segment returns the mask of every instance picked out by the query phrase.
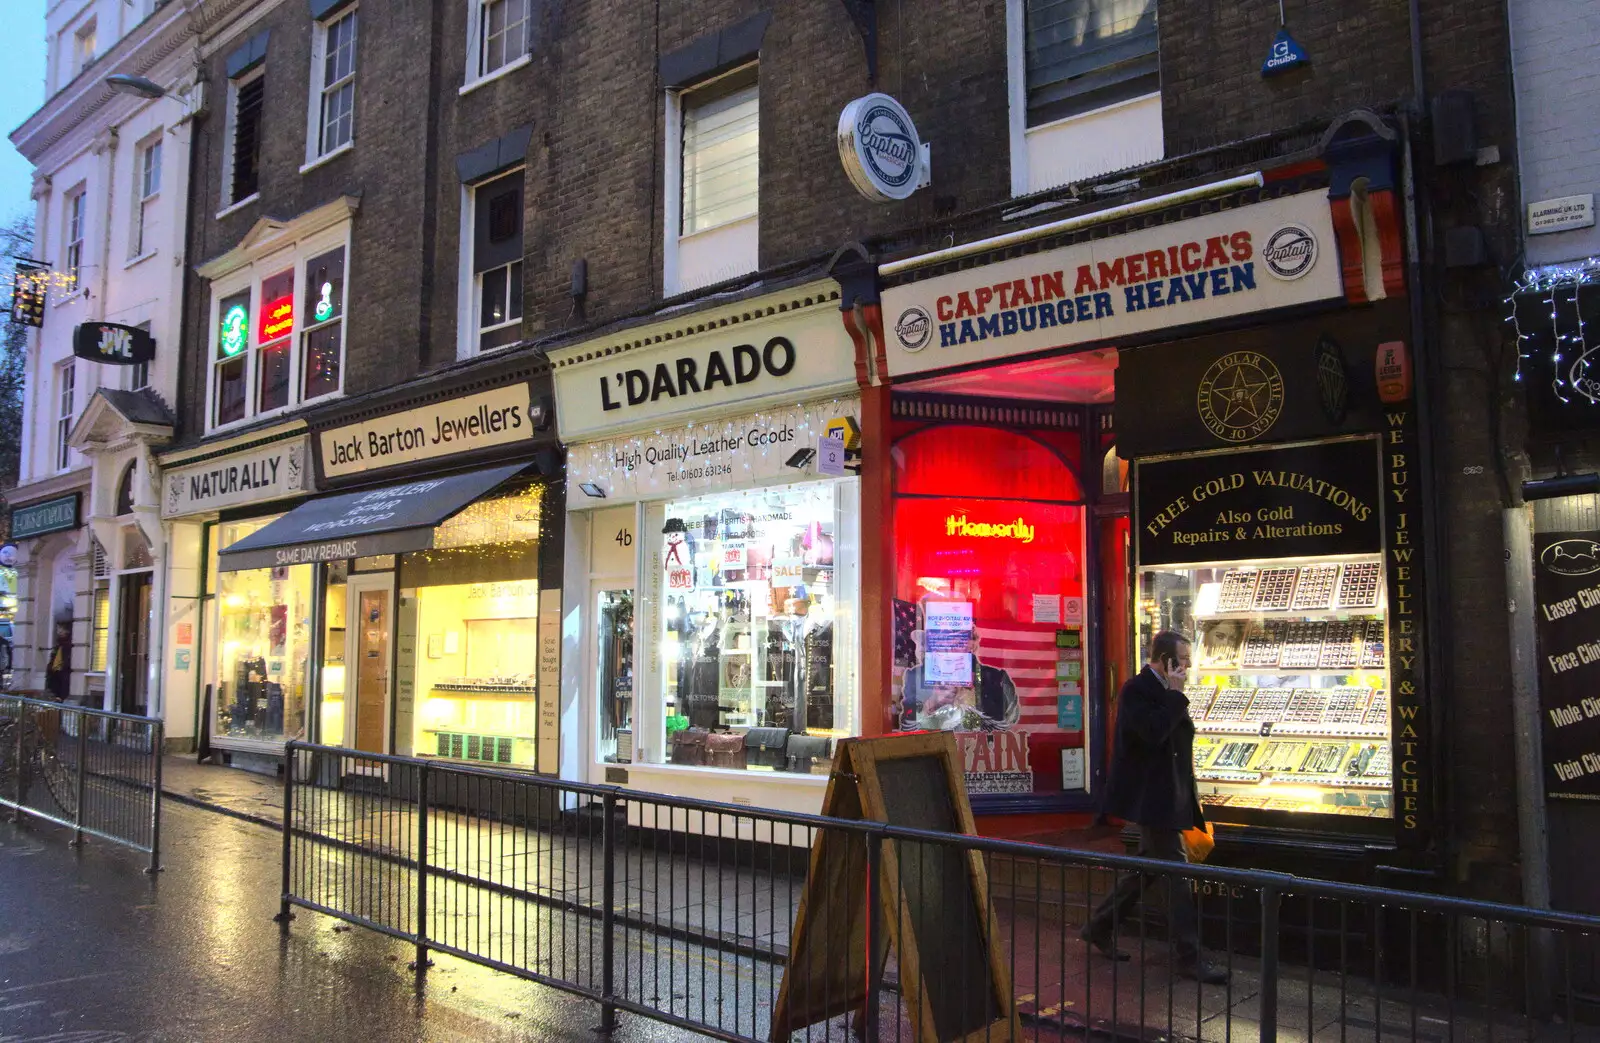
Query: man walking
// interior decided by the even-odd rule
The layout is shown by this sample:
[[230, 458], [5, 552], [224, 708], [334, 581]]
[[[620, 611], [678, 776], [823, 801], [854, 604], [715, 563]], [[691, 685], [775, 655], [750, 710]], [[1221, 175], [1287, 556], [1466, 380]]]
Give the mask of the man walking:
[[[1121, 690], [1115, 730], [1113, 758], [1104, 811], [1139, 825], [1140, 856], [1184, 863], [1188, 858], [1181, 831], [1205, 826], [1193, 773], [1194, 728], [1182, 690], [1192, 661], [1191, 642], [1180, 634], [1163, 630], [1153, 638], [1149, 664]], [[1227, 971], [1203, 960], [1199, 941], [1197, 913], [1188, 877], [1167, 876], [1170, 937], [1183, 975], [1208, 984], [1224, 984], [1228, 979]], [[1120, 960], [1129, 958], [1115, 947], [1115, 927], [1139, 901], [1154, 875], [1135, 873], [1125, 875], [1082, 930], [1081, 936], [1109, 958]]]

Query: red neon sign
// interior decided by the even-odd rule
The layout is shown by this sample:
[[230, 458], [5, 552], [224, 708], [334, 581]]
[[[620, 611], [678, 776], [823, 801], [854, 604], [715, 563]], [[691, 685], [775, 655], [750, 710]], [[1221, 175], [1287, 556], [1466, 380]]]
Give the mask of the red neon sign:
[[263, 312], [261, 325], [259, 331], [259, 342], [264, 343], [291, 333], [294, 323], [294, 299], [292, 294], [275, 299], [268, 303]]

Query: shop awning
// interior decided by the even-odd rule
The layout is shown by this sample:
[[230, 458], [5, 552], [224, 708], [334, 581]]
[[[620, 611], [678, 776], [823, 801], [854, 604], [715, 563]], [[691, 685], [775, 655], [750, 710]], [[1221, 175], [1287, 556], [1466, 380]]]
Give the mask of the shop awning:
[[292, 565], [431, 549], [436, 527], [526, 467], [525, 462], [445, 477], [421, 479], [369, 490], [332, 495], [309, 501], [250, 535], [219, 550], [219, 570], [230, 571]]

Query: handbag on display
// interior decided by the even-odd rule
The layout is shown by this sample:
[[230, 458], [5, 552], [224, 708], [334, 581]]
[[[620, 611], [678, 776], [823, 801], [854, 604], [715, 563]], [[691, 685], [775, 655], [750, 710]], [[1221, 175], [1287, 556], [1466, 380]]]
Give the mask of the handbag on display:
[[820, 523], [812, 522], [806, 534], [806, 550], [803, 556], [803, 564], [808, 566], [831, 567], [834, 563], [834, 537], [822, 531]]
[[682, 765], [705, 766], [707, 759], [707, 741], [710, 735], [707, 729], [699, 727], [690, 727], [672, 733], [670, 761], [674, 764]]
[[758, 727], [749, 729], [744, 736], [747, 766], [783, 770], [786, 764], [787, 748], [790, 733], [787, 728], [777, 727]]
[[746, 766], [746, 742], [744, 736], [730, 733], [714, 733], [706, 736], [706, 765], [712, 767], [744, 770]]
[[828, 774], [831, 770], [830, 739], [824, 736], [813, 736], [798, 734], [789, 737], [786, 749], [786, 766], [788, 771], [797, 773]]

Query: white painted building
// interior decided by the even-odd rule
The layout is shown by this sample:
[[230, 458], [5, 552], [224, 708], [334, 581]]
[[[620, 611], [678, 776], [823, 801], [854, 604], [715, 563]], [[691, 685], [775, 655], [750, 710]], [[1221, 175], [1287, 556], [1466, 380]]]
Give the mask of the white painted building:
[[[70, 627], [70, 673], [57, 690], [91, 705], [161, 716], [162, 628], [151, 610], [165, 600], [164, 550], [152, 450], [172, 437], [171, 403], [179, 392], [177, 344], [181, 322], [191, 112], [203, 102], [194, 77], [194, 43], [186, 4], [166, 0], [51, 0], [47, 10], [47, 101], [10, 138], [34, 166], [35, 238], [32, 256], [50, 266], [50, 287], [41, 328], [29, 332], [20, 483], [9, 495], [17, 538], [19, 587], [16, 634], [16, 684], [23, 689], [46, 689], [59, 627]], [[144, 365], [114, 364], [74, 356], [74, 333], [85, 323], [93, 327], [90, 344], [102, 344], [102, 323], [146, 330], [154, 339], [154, 356]], [[124, 348], [135, 335], [111, 330], [103, 343]]]

